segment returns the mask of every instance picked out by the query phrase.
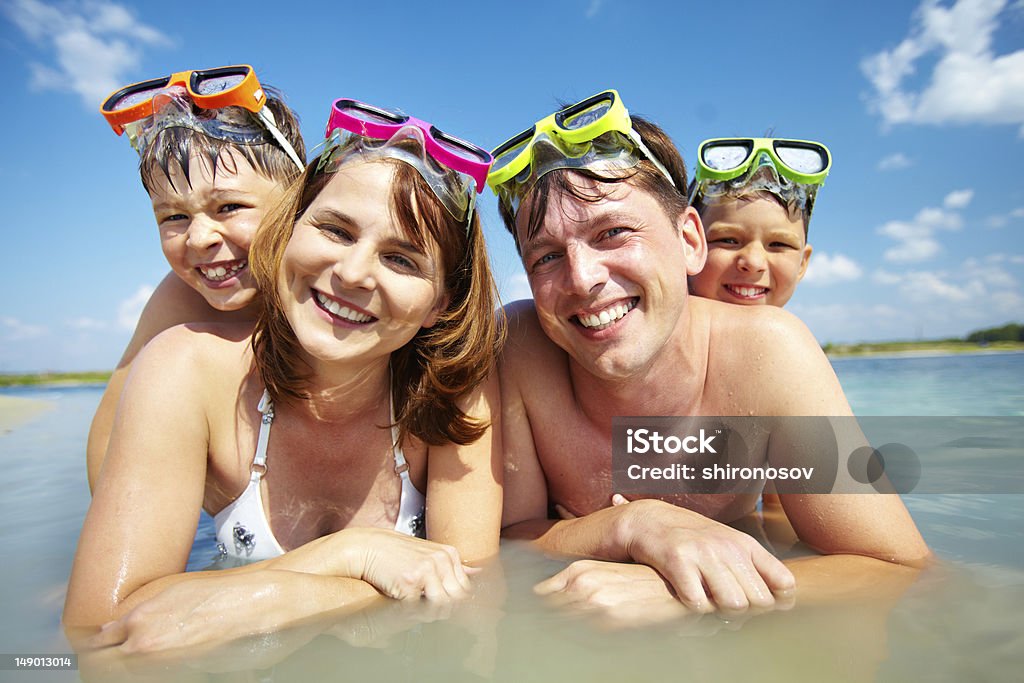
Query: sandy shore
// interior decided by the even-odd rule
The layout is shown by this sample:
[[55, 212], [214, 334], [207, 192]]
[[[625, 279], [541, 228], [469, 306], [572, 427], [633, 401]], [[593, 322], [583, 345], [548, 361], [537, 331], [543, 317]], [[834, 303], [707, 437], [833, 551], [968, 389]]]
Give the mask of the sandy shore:
[[0, 435], [26, 423], [42, 412], [54, 408], [53, 404], [46, 401], [0, 395]]

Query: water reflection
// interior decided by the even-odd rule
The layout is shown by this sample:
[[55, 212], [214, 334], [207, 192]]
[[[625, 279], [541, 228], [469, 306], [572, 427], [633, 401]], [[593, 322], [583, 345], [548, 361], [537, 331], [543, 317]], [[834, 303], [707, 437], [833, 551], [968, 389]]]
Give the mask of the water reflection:
[[[791, 611], [724, 620], [711, 616], [625, 629], [599, 612], [583, 614], [554, 608], [533, 593], [533, 585], [563, 569], [567, 562], [543, 557], [510, 543], [503, 546], [504, 579], [484, 593], [505, 597], [487, 604], [481, 600], [456, 607], [450, 615], [401, 605], [306, 623], [280, 633], [243, 640], [186, 657], [121, 659], [110, 652], [82, 664], [87, 679], [105, 678], [118, 673], [127, 679], [180, 680], [271, 680], [500, 681], [711, 680], [742, 676], [763, 680], [1016, 680], [1024, 646], [1024, 528], [1024, 495], [906, 495], [907, 505], [940, 562], [903, 590], [847, 604], [797, 605]], [[0, 652], [63, 653], [71, 651], [58, 626], [74, 546], [88, 502], [84, 468], [85, 433], [101, 392], [98, 388], [16, 391], [53, 402], [55, 408], [0, 436], [0, 460], [8, 479], [0, 503], [0, 535], [6, 560], [0, 568], [0, 598], [5, 609], [0, 625]], [[49, 672], [32, 680], [79, 680], [76, 672]], [[213, 556], [211, 545], [193, 557], [201, 567]], [[776, 532], [771, 539], [777, 550], [785, 551], [789, 543]]]

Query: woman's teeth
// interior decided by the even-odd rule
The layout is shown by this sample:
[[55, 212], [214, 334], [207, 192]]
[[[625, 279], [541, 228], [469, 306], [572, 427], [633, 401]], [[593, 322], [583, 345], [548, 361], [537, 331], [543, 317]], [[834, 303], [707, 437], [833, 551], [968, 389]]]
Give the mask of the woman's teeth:
[[371, 321], [373, 317], [352, 310], [346, 307], [318, 292], [316, 295], [317, 300], [324, 309], [336, 316], [355, 323], [363, 323]]

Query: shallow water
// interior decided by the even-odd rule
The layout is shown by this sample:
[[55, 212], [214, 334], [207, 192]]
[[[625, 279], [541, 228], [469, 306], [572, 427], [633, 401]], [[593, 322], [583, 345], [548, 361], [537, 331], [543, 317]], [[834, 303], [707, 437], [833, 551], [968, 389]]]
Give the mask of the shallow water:
[[[502, 547], [508, 598], [498, 606], [471, 602], [449, 618], [430, 622], [437, 614], [406, 615], [388, 611], [334, 620], [244, 642], [189, 661], [144, 668], [145, 674], [168, 680], [463, 680], [536, 681], [710, 680], [747, 676], [760, 680], [1017, 680], [1024, 656], [1024, 495], [910, 494], [905, 502], [939, 561], [908, 588], [839, 606], [797, 606], [795, 610], [726, 621], [713, 617], [626, 630], [607, 618], [584, 617], [549, 607], [531, 593], [532, 584], [555, 573], [565, 563], [541, 557], [514, 543]], [[59, 626], [66, 581], [88, 495], [84, 472], [84, 441], [101, 387], [2, 390], [4, 394], [45, 399], [56, 406], [0, 437], [0, 463], [9, 480], [0, 504], [0, 532], [6, 558], [0, 571], [0, 653], [70, 653]], [[890, 359], [842, 359], [834, 364], [856, 411], [865, 415], [1024, 415], [1024, 353], [1004, 356]], [[209, 525], [200, 528], [190, 567], [206, 566], [215, 552]], [[76, 680], [75, 672], [0, 672], [0, 680]]]

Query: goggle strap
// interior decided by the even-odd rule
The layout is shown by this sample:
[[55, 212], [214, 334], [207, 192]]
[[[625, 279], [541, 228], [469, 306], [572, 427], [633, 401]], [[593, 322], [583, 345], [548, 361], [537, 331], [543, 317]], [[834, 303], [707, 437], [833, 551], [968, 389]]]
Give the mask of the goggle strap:
[[300, 172], [304, 171], [305, 167], [294, 148], [277, 126], [275, 118], [272, 111], [265, 105], [257, 112], [257, 116], [262, 120], [267, 129], [278, 144], [295, 164]]
[[634, 129], [630, 128], [628, 136], [636, 144], [638, 148], [644, 155], [668, 180], [673, 187], [677, 187], [671, 175], [666, 168], [649, 149], [644, 143], [640, 135]]

